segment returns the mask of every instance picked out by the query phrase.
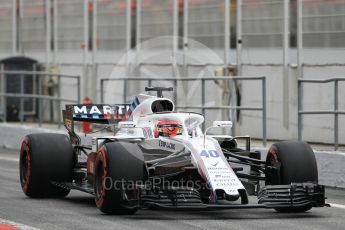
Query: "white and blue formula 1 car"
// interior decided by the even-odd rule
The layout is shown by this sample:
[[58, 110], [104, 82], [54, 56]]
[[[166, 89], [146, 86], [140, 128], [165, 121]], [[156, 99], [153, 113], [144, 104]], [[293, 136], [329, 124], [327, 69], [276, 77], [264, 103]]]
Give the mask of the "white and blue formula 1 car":
[[[69, 135], [57, 134], [30, 134], [24, 139], [20, 153], [20, 179], [23, 192], [30, 197], [66, 197], [72, 188], [94, 195], [96, 205], [102, 212], [110, 214], [133, 214], [139, 209], [153, 208], [158, 209], [231, 209], [254, 208], [273, 208], [280, 212], [303, 212], [315, 207], [325, 207], [325, 187], [318, 184], [318, 173], [314, 152], [306, 143], [295, 141], [286, 141], [274, 144], [269, 150], [265, 161], [261, 159], [260, 151], [250, 151], [250, 137], [214, 136], [202, 132], [201, 126], [205, 118], [200, 114], [189, 112], [175, 112], [173, 103], [170, 99], [162, 97], [162, 92], [171, 88], [156, 87], [145, 89], [158, 92], [157, 96], [138, 94], [130, 105], [67, 105], [63, 113], [64, 123]], [[93, 134], [92, 145], [81, 144], [81, 139], [74, 131], [74, 121], [84, 121], [104, 124], [106, 129], [112, 129], [112, 135]], [[233, 124], [229, 121], [214, 121], [212, 128], [229, 128]], [[244, 139], [247, 147], [239, 148], [238, 139]], [[251, 195], [256, 199], [248, 199]]]

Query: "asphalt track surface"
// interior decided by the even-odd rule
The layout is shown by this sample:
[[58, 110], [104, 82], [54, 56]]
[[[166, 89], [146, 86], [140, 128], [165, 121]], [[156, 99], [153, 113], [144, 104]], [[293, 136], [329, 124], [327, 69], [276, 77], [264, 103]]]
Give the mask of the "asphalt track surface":
[[198, 211], [184, 211], [140, 210], [135, 215], [115, 216], [110, 216], [102, 214], [95, 206], [94, 201], [92, 196], [76, 191], [72, 191], [69, 196], [63, 199], [30, 199], [25, 196], [22, 191], [19, 183], [18, 168], [18, 151], [0, 149], [0, 230], [3, 223], [13, 225], [20, 229], [117, 229], [162, 229], [166, 230], [187, 229], [263, 229], [268, 230], [272, 229], [276, 230], [287, 229], [345, 229], [345, 190], [327, 189], [328, 202], [334, 206], [323, 208], [315, 208], [306, 213], [298, 214], [281, 214], [269, 209], [228, 210]]

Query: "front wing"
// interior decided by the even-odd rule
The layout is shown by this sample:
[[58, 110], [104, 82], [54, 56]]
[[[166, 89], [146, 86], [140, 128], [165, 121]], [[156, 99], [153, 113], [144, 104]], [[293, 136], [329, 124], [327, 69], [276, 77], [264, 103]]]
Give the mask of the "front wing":
[[319, 207], [330, 206], [325, 203], [325, 188], [324, 186], [311, 183], [295, 183], [288, 185], [270, 185], [263, 188], [258, 195], [258, 204], [207, 204], [200, 201], [196, 194], [187, 193], [185, 194], [181, 193], [162, 195], [155, 197], [151, 196], [148, 198], [144, 196], [141, 197], [141, 206], [145, 208], [168, 209], [180, 210], [207, 209], [239, 209], [262, 208], [278, 208], [301, 207]]

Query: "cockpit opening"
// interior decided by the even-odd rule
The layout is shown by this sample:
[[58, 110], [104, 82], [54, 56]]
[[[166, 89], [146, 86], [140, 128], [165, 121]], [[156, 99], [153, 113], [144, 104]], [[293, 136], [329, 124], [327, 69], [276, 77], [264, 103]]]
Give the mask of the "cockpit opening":
[[173, 103], [169, 100], [156, 100], [158, 101], [154, 101], [151, 106], [151, 109], [153, 113], [164, 112], [169, 112], [173, 111], [174, 108]]

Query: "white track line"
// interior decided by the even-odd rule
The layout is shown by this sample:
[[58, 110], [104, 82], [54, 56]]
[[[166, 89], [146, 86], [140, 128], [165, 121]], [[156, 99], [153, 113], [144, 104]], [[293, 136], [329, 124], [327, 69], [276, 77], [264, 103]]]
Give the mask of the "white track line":
[[0, 218], [0, 224], [8, 225], [14, 227], [18, 228], [22, 230], [39, 230], [39, 229], [32, 227], [22, 224], [7, 220], [3, 219]]
[[345, 205], [338, 204], [330, 203], [331, 207], [343, 209], [345, 209]]
[[8, 157], [1, 157], [0, 155], [0, 161], [6, 161], [15, 162], [19, 162], [19, 161], [18, 157], [14, 158]]

